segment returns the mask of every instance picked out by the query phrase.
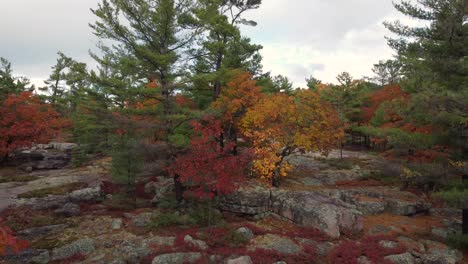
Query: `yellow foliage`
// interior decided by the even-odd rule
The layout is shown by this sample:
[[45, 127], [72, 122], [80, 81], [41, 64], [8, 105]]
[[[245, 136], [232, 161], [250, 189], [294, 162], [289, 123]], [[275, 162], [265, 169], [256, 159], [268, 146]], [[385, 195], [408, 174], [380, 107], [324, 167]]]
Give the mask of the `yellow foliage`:
[[251, 140], [254, 149], [255, 159], [253, 163], [253, 171], [261, 179], [270, 183], [273, 175], [285, 176], [293, 167], [288, 163], [283, 161], [284, 157], [295, 151], [316, 151], [327, 152], [337, 145], [345, 136], [338, 115], [329, 104], [323, 102], [317, 93], [309, 90], [296, 91], [295, 96], [289, 96], [281, 93], [263, 97], [258, 103], [250, 107], [240, 122], [240, 127], [245, 137]]

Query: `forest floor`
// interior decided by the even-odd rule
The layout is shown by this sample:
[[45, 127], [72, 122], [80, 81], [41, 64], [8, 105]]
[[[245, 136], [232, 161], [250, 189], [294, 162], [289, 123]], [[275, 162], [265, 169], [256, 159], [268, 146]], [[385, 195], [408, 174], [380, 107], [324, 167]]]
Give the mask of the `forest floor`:
[[[333, 151], [327, 158], [314, 154], [292, 156], [288, 161], [296, 166], [294, 171], [282, 180], [282, 185], [277, 191], [262, 187], [260, 192], [248, 192], [249, 199], [239, 201], [243, 210], [266, 190], [270, 196], [286, 197], [277, 208], [266, 214], [254, 215], [228, 210], [211, 209], [213, 204], [196, 205], [190, 202], [178, 207], [171, 193], [167, 194], [156, 203], [153, 197], [171, 184], [165, 177], [150, 177], [137, 186], [137, 198], [131, 201], [116, 191], [117, 187], [110, 183], [109, 158], [100, 159], [80, 168], [67, 167], [59, 170], [42, 170], [25, 173], [10, 167], [0, 170], [0, 226], [5, 225], [12, 229], [17, 237], [28, 242], [28, 248], [19, 253], [0, 257], [0, 263], [266, 263], [452, 263], [468, 263], [466, 254], [448, 247], [445, 242], [448, 234], [461, 230], [461, 210], [447, 208], [423, 192], [415, 190], [402, 190], [398, 175], [389, 176], [393, 164], [389, 164], [378, 156], [366, 152], [344, 151], [342, 160], [339, 151]], [[307, 199], [326, 199], [330, 206], [315, 210], [313, 206], [302, 209], [287, 205], [293, 194], [305, 195]], [[351, 225], [355, 232], [346, 233], [342, 225]], [[348, 219], [343, 212], [351, 212], [359, 218]], [[333, 224], [339, 225], [338, 235], [333, 234]], [[322, 222], [315, 221], [311, 215], [316, 215]], [[338, 214], [329, 213], [336, 209]]]

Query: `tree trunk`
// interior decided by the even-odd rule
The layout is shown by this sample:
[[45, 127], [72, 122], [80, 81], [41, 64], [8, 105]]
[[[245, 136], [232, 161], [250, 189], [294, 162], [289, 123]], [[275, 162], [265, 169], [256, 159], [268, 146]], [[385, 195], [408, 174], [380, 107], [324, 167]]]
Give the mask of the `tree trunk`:
[[227, 133], [228, 139], [231, 142], [229, 143], [233, 143], [233, 147], [232, 152], [233, 155], [237, 155], [238, 154], [237, 147], [237, 133], [236, 129], [232, 126], [231, 126]]
[[273, 174], [272, 181], [272, 186], [275, 187], [280, 187], [280, 176], [278, 172], [276, 172]]
[[[462, 233], [466, 235], [467, 233], [468, 235], [468, 208], [463, 208], [462, 227]], [[462, 179], [462, 180], [466, 187], [468, 180], [468, 174], [463, 174]], [[461, 204], [464, 204], [465, 206], [466, 207], [466, 203], [465, 201]], [[462, 199], [464, 199], [463, 196]]]
[[340, 146], [340, 159], [343, 159], [343, 151], [344, 143], [341, 143]]
[[462, 232], [464, 235], [468, 235], [468, 209], [464, 208], [466, 209], [463, 209], [462, 226]]
[[181, 203], [184, 199], [184, 194], [185, 188], [180, 180], [180, 176], [176, 174], [174, 177], [174, 188], [176, 197], [176, 201], [179, 203]]
[[8, 161], [8, 154], [6, 154], [1, 158], [0, 159], [0, 165], [3, 165], [7, 163]]

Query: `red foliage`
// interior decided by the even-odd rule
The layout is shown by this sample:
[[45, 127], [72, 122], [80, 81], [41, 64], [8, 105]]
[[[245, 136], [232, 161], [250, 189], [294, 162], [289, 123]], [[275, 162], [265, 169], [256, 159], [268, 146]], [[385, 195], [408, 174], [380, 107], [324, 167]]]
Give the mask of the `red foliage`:
[[430, 134], [434, 132], [434, 127], [431, 125], [429, 125], [418, 127], [413, 124], [409, 123], [405, 123], [398, 127], [402, 130], [409, 132], [425, 134]]
[[[229, 243], [231, 243], [228, 238], [230, 230], [225, 228], [213, 228], [209, 229], [190, 229], [184, 230], [177, 235], [173, 246], [162, 246], [150, 245], [152, 252], [148, 257], [143, 260], [143, 263], [151, 263], [151, 260], [157, 255], [176, 252], [198, 252], [199, 249], [185, 242], [184, 239], [186, 235], [190, 235], [195, 239], [200, 239], [204, 241], [208, 244], [209, 248], [203, 252], [203, 256], [195, 263], [208, 263], [208, 257], [211, 255], [216, 255], [226, 257], [234, 255], [249, 255], [254, 263], [266, 263], [270, 264], [280, 260], [285, 261], [288, 263], [314, 263], [316, 258], [316, 251], [313, 247], [305, 245], [300, 253], [291, 255], [282, 254], [274, 250], [258, 249], [252, 250], [242, 246], [237, 247]], [[262, 228], [262, 232], [259, 229], [257, 233], [264, 233]]]
[[379, 242], [383, 240], [397, 242], [394, 238], [384, 235], [378, 235], [376, 236], [366, 236], [360, 242], [348, 240], [343, 242], [331, 251], [328, 257], [330, 263], [358, 264], [358, 258], [362, 256], [366, 256], [370, 262], [375, 263], [390, 264], [394, 262], [383, 260], [386, 255], [400, 254], [405, 252], [405, 248], [401, 245], [395, 248], [386, 248], [381, 246]]
[[109, 181], [103, 181], [101, 184], [101, 188], [104, 193], [107, 194], [114, 194], [119, 192], [120, 191], [120, 187], [116, 184], [113, 183]]
[[382, 103], [387, 101], [391, 101], [395, 99], [399, 99], [408, 100], [410, 95], [400, 89], [402, 88], [398, 85], [388, 85], [378, 90], [373, 93], [370, 98], [370, 107], [362, 107], [362, 113], [364, 122], [368, 123], [373, 117], [377, 109]]
[[253, 263], [266, 264], [274, 263], [278, 261], [284, 261], [287, 263], [315, 263], [316, 257], [316, 251], [313, 247], [309, 246], [304, 246], [304, 250], [299, 253], [294, 255], [290, 255], [282, 254], [274, 250], [270, 250], [262, 249], [258, 248], [253, 251], [248, 251], [247, 253], [251, 258]]
[[194, 101], [190, 98], [184, 95], [178, 94], [175, 97], [175, 101], [178, 106], [185, 107], [192, 109], [196, 109], [196, 105]]
[[28, 147], [33, 143], [47, 143], [64, 127], [70, 124], [66, 121], [61, 119], [59, 114], [49, 105], [42, 102], [30, 92], [24, 92], [19, 95], [9, 95], [7, 99], [0, 105], [0, 157], [6, 155], [13, 150], [22, 147]]
[[0, 226], [0, 256], [3, 256], [11, 252], [15, 254], [28, 247], [28, 242], [26, 241], [20, 240], [14, 236], [14, 233], [9, 227], [5, 226]]
[[234, 146], [233, 142], [221, 144], [223, 140], [222, 137], [223, 132], [221, 122], [213, 117], [205, 117], [199, 122], [193, 122], [192, 124], [197, 135], [192, 138], [190, 150], [184, 155], [179, 155], [169, 170], [174, 175], [179, 174], [181, 182], [188, 186], [192, 186], [188, 193], [198, 198], [211, 198], [217, 194], [228, 194], [233, 192], [244, 179], [246, 166], [249, 162], [250, 153], [241, 153], [237, 155], [232, 154]]
[[419, 163], [432, 163], [439, 159], [446, 159], [449, 155], [449, 149], [444, 147], [436, 146], [431, 149], [421, 150], [417, 150], [403, 154], [399, 153], [397, 156], [393, 150], [385, 151], [382, 155], [385, 159], [390, 160], [405, 160], [406, 162]]
[[149, 182], [140, 182], [136, 184], [135, 189], [136, 196], [139, 198], [146, 199], [152, 199], [154, 195], [150, 195], [152, 194], [146, 192], [145, 189], [145, 185]]
[[86, 259], [86, 256], [81, 254], [76, 254], [72, 256], [67, 258], [60, 261], [61, 264], [67, 264], [80, 263]]

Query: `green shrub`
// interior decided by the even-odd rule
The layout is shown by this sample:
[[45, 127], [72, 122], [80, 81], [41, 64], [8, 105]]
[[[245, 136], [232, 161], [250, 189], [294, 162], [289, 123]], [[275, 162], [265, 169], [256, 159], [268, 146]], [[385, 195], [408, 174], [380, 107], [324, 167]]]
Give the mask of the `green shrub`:
[[149, 228], [154, 229], [170, 226], [176, 225], [179, 226], [192, 226], [196, 225], [196, 221], [191, 218], [187, 215], [182, 215], [178, 213], [174, 212], [169, 212], [167, 213], [162, 213], [157, 215], [153, 217], [151, 223], [149, 224]]
[[158, 208], [167, 209], [176, 209], [178, 206], [177, 200], [175, 198], [171, 197], [163, 197], [165, 198], [161, 198], [157, 205]]
[[249, 243], [249, 239], [245, 236], [233, 229], [232, 231], [231, 229], [225, 239], [231, 245], [237, 247], [244, 246]]
[[120, 136], [116, 136], [113, 141], [114, 141], [113, 147], [111, 152], [112, 160], [112, 168], [111, 166], [112, 176], [113, 180], [118, 183], [127, 185], [127, 187], [131, 188], [135, 186], [136, 176], [141, 170], [143, 163], [143, 158], [139, 150], [138, 145], [138, 141], [134, 138], [127, 135], [122, 135]]
[[462, 250], [468, 250], [468, 234], [452, 234], [448, 236], [447, 241], [447, 242], [450, 247]]
[[136, 207], [136, 205], [134, 197], [130, 198], [127, 194], [123, 193], [116, 193], [112, 195], [112, 197], [103, 201], [103, 205], [107, 207], [112, 210], [134, 210]]
[[438, 198], [443, 200], [449, 204], [455, 207], [462, 207], [459, 205], [461, 205], [466, 202], [468, 195], [468, 188], [465, 186], [461, 184], [446, 188], [448, 189], [444, 190], [434, 194], [434, 196]]

